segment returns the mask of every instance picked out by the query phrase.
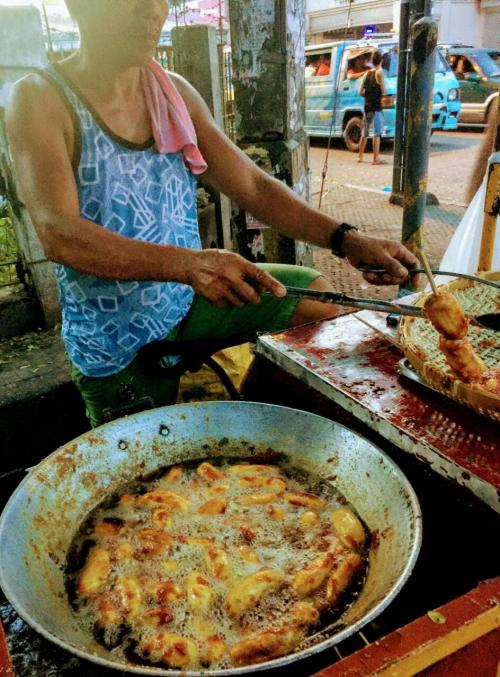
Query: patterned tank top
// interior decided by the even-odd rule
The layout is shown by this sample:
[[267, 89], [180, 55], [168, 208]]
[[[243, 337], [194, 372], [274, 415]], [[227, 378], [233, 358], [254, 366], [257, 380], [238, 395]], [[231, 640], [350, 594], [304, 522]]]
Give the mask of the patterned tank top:
[[[69, 83], [52, 64], [41, 73], [57, 88], [72, 117], [75, 130], [75, 153], [73, 164], [78, 192], [81, 216], [111, 231], [136, 240], [196, 249], [201, 248], [196, 209], [196, 179], [186, 167], [181, 153], [158, 154], [151, 140], [144, 144], [135, 144], [120, 138], [109, 129], [74, 85]], [[64, 265], [56, 264], [56, 272], [62, 308], [62, 334], [69, 357], [82, 373], [88, 376], [103, 377], [119, 372], [132, 361], [141, 347], [154, 340], [162, 339], [184, 319], [192, 304], [194, 293], [191, 287], [175, 282], [115, 281], [82, 273]]]

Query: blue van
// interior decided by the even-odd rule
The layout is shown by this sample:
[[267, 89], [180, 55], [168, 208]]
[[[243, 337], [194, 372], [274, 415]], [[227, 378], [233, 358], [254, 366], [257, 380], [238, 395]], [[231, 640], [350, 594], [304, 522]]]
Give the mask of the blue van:
[[[343, 138], [348, 149], [357, 152], [362, 131], [364, 100], [359, 94], [360, 79], [347, 79], [347, 73], [359, 59], [368, 61], [376, 50], [382, 51], [387, 95], [384, 105], [384, 125], [383, 138], [392, 139], [395, 134], [395, 109], [397, 86], [398, 41], [394, 37], [360, 42], [346, 41], [306, 46], [306, 72], [305, 81], [306, 103], [306, 119], [305, 130], [311, 136]], [[440, 51], [436, 50], [436, 64], [432, 118], [432, 129], [457, 130], [458, 117], [461, 109], [459, 83]]]

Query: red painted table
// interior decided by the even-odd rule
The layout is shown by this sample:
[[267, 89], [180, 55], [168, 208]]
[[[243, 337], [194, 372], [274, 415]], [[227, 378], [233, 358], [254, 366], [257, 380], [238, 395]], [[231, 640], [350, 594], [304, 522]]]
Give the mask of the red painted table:
[[431, 677], [498, 677], [500, 666], [500, 577], [483, 583], [472, 591], [440, 607], [437, 614], [431, 612], [318, 673], [312, 677], [402, 677], [412, 675]]
[[[342, 407], [360, 421], [375, 430], [394, 445], [428, 463], [432, 469], [466, 487], [496, 511], [500, 513], [500, 425], [432, 391], [401, 376], [398, 371], [398, 364], [402, 357], [401, 352], [350, 314], [336, 319], [292, 329], [278, 334], [262, 336], [258, 340], [256, 353]], [[363, 310], [360, 315], [382, 330], [388, 332], [383, 314]]]

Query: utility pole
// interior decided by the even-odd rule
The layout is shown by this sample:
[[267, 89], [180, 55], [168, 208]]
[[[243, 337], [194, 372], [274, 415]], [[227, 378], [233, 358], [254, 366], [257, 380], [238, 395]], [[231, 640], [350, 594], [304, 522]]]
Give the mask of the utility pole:
[[401, 205], [402, 207], [404, 184], [404, 166], [405, 112], [407, 109], [407, 92], [408, 86], [407, 73], [409, 73], [408, 62], [408, 58], [409, 52], [408, 48], [410, 5], [410, 0], [401, 0], [400, 9], [399, 43], [398, 58], [397, 89], [396, 117], [393, 166], [392, 192], [390, 202]]
[[437, 26], [431, 17], [425, 16], [412, 25], [411, 34], [410, 71], [408, 94], [408, 107], [406, 111], [405, 138], [404, 192], [402, 242], [417, 255], [423, 244], [423, 227], [427, 193], [427, 178], [432, 118], [433, 92], [437, 41]]
[[396, 118], [394, 148], [392, 192], [389, 202], [403, 206], [405, 171], [408, 155], [407, 142], [407, 117], [409, 109], [410, 83], [410, 62], [412, 39], [411, 28], [418, 20], [425, 16], [431, 17], [432, 0], [401, 0], [400, 12], [398, 60], [397, 89]]

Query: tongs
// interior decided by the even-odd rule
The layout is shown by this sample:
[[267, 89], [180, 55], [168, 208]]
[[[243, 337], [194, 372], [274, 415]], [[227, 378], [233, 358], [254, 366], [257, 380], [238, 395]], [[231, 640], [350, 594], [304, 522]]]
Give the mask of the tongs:
[[[356, 297], [340, 292], [320, 291], [286, 286], [287, 295], [301, 298], [302, 299], [310, 299], [325, 303], [329, 303], [386, 313], [417, 317], [424, 317], [423, 308], [395, 301], [386, 301], [382, 300]], [[471, 317], [471, 321], [474, 325], [489, 329], [496, 331], [500, 331], [500, 313], [493, 312]], [[265, 292], [266, 295], [271, 292]]]
[[388, 313], [392, 313], [417, 317], [423, 317], [423, 309], [419, 307], [390, 301], [356, 297], [340, 292], [320, 291], [286, 286], [287, 295], [296, 297], [312, 299], [324, 303], [329, 303]]

